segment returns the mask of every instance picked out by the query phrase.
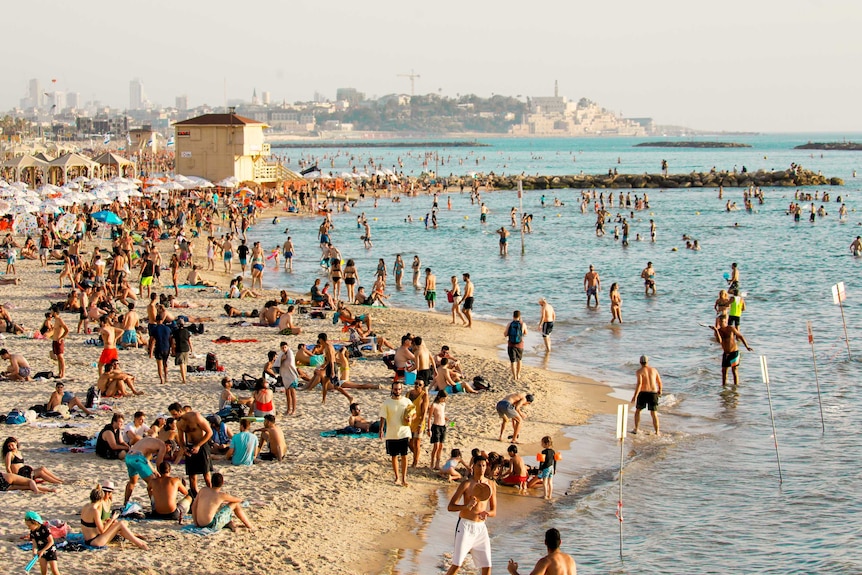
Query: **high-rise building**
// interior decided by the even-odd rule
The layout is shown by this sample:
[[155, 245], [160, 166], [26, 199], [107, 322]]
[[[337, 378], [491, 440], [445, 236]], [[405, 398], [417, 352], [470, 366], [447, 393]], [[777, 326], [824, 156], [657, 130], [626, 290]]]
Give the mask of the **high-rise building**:
[[268, 106], [270, 105], [271, 101], [271, 93], [268, 91], [263, 91], [261, 94], [261, 100], [263, 105]]
[[336, 101], [347, 101], [351, 106], [355, 106], [365, 99], [365, 94], [360, 92], [354, 88], [338, 88], [336, 94]]
[[38, 108], [42, 106], [43, 102], [43, 95], [39, 80], [37, 79], [31, 79], [29, 82], [29, 96], [32, 107]]
[[188, 96], [184, 94], [175, 98], [175, 107], [180, 111], [184, 111], [188, 110]]
[[137, 78], [130, 82], [130, 110], [138, 110], [143, 108], [144, 99], [143, 83]]
[[76, 92], [69, 92], [66, 96], [66, 107], [76, 109], [81, 106], [81, 100], [80, 93]]
[[50, 109], [52, 113], [59, 113], [66, 108], [66, 94], [61, 91], [55, 91], [47, 94], [47, 100], [44, 104]]

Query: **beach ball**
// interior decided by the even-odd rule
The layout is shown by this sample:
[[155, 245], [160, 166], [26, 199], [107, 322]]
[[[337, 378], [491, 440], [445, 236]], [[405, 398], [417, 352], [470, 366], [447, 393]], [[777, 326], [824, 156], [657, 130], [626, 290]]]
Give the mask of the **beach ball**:
[[674, 252], [678, 251], [678, 248], [674, 247], [673, 247], [671, 251]]
[[379, 218], [375, 217], [374, 216], [373, 221], [377, 221], [378, 219]]
[[464, 218], [464, 220], [469, 220], [469, 216], [467, 215], [465, 215]]
[[698, 216], [701, 214], [699, 213], [701, 212], [697, 211], [696, 210], [695, 215], [699, 215]]

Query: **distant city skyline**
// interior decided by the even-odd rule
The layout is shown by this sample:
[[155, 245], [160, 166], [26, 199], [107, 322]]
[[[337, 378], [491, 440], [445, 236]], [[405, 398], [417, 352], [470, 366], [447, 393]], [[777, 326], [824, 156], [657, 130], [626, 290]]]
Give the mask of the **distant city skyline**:
[[72, 93], [80, 105], [93, 99], [122, 110], [131, 106], [133, 82], [140, 81], [140, 98], [171, 108], [180, 102], [191, 108], [205, 104], [216, 107], [266, 93], [272, 103], [313, 100], [316, 93], [334, 101], [338, 88], [354, 88], [370, 97], [394, 93], [438, 94], [453, 98], [461, 95], [550, 96], [558, 80], [560, 95], [573, 100], [585, 97], [628, 117], [652, 117], [656, 122], [705, 130], [862, 132], [862, 119], [857, 102], [862, 80], [856, 69], [862, 57], [855, 26], [862, 18], [862, 5], [842, 0], [801, 0], [794, 2], [729, 0], [719, 5], [668, 0], [647, 3], [626, 0], [598, 5], [527, 5], [506, 1], [489, 5], [441, 0], [428, 7], [384, 0], [368, 5], [332, 0], [324, 13], [316, 4], [267, 2], [252, 5], [196, 0], [175, 3], [162, 0], [133, 5], [97, 0], [73, 4], [36, 0], [3, 7], [8, 22], [38, 22], [40, 33], [27, 26], [10, 26], [4, 38], [10, 54], [0, 90], [0, 109], [9, 110], [31, 95], [30, 80], [36, 78], [43, 94], [61, 93], [66, 106]]

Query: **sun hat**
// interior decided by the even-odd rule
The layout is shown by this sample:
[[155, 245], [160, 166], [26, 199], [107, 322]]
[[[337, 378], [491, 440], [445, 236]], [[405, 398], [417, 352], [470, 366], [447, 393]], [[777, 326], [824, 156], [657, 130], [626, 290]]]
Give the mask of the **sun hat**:
[[101, 482], [101, 489], [104, 493], [106, 491], [110, 492], [114, 492], [115, 487], [113, 482], [109, 480], [104, 480], [106, 481]]

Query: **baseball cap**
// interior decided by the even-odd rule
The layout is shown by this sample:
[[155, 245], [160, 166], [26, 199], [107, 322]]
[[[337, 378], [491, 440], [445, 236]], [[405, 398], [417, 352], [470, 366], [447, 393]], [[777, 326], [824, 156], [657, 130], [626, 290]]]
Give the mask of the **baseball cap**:
[[25, 521], [30, 521], [41, 524], [44, 523], [39, 513], [32, 511], [27, 511], [24, 516]]

